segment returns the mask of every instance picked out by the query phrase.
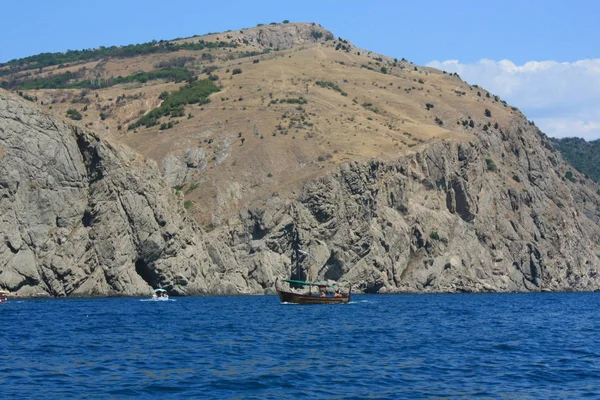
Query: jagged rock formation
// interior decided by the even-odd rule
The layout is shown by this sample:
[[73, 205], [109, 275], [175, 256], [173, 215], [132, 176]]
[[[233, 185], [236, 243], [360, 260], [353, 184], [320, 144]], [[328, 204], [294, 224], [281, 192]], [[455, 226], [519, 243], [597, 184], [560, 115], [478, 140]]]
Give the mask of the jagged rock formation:
[[22, 100], [0, 91], [0, 239], [0, 287], [26, 296], [45, 295], [57, 296], [90, 295], [132, 295], [149, 293], [151, 287], [165, 286], [174, 294], [191, 294], [206, 293], [218, 286], [218, 281], [211, 280], [209, 259], [200, 232], [187, 218], [180, 199], [164, 184], [156, 167], [125, 147], [111, 144], [92, 133], [60, 122]]
[[600, 264], [596, 251], [600, 242], [600, 200], [593, 182], [578, 175], [575, 183], [564, 178], [566, 167], [558, 154], [548, 149], [547, 138], [523, 118], [519, 117], [505, 130], [498, 133], [482, 133], [471, 141], [459, 143], [440, 142], [412, 155], [390, 162], [351, 163], [342, 167], [340, 171], [308, 183], [299, 199], [286, 203], [275, 200], [260, 209], [249, 210], [242, 220], [244, 229], [222, 235], [221, 240], [237, 251], [228, 260], [229, 265], [237, 265], [241, 276], [251, 276], [257, 257], [263, 269], [271, 256], [283, 254], [293, 276], [303, 279], [309, 275], [310, 263], [297, 250], [309, 250], [323, 265], [310, 273], [312, 278], [346, 280], [369, 292], [452, 292], [568, 290], [597, 290], [600, 282], [597, 272]]

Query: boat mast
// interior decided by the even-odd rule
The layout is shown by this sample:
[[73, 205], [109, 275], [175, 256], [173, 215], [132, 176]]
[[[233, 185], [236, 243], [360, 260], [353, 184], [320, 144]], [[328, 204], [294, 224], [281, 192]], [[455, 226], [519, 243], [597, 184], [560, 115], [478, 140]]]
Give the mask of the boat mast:
[[[298, 249], [298, 252], [305, 255], [309, 256], [315, 263], [316, 264], [318, 263], [315, 257], [313, 256], [309, 253], [300, 249]], [[311, 274], [312, 268], [312, 264], [309, 263], [308, 272], [308, 281], [311, 282], [312, 282], [312, 278]], [[312, 285], [310, 285], [309, 288], [309, 294], [312, 294]]]

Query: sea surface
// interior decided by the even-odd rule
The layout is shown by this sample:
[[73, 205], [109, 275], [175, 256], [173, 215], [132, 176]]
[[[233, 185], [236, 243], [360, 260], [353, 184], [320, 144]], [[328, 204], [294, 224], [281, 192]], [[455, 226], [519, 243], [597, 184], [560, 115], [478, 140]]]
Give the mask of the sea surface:
[[135, 298], [19, 300], [13, 299], [0, 306], [0, 399], [134, 398], [149, 399], [194, 398], [210, 399], [351, 398], [397, 399], [438, 398], [551, 399], [600, 398], [600, 293], [537, 294], [419, 295], [355, 295], [351, 304], [302, 306], [281, 304], [276, 296], [174, 298], [166, 302]]

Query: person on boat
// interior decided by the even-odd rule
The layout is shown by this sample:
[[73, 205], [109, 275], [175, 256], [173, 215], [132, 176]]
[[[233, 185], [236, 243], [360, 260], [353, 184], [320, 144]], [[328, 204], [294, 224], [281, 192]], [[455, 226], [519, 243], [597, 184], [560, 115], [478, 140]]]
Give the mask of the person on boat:
[[322, 290], [321, 293], [320, 297], [327, 297], [325, 290]]
[[342, 293], [341, 295], [339, 288], [338, 290], [337, 288], [334, 294], [334, 297], [342, 297]]

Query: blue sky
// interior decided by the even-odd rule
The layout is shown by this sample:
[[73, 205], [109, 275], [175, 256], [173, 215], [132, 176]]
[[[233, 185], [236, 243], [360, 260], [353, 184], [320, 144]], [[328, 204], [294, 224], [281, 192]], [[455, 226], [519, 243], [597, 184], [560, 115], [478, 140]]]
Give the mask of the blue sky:
[[[106, 0], [94, 3], [80, 0], [23, 0], [3, 3], [0, 30], [0, 62], [44, 52], [136, 43], [251, 27], [259, 23], [279, 22], [283, 20], [316, 22], [360, 47], [394, 57], [407, 59], [421, 65], [427, 64], [458, 72], [466, 81], [483, 86], [518, 106], [546, 132], [555, 136], [583, 136], [589, 139], [600, 137], [600, 1], [581, 0], [563, 1], [552, 0], [456, 1], [380, 1], [240, 1], [236, 0], [207, 2], [186, 0], [156, 1], [124, 1]], [[579, 88], [576, 94], [571, 90], [572, 82]], [[544, 106], [540, 108], [539, 99], [543, 99]], [[554, 96], [556, 101], [547, 103]], [[540, 65], [530, 62], [546, 62]]]

